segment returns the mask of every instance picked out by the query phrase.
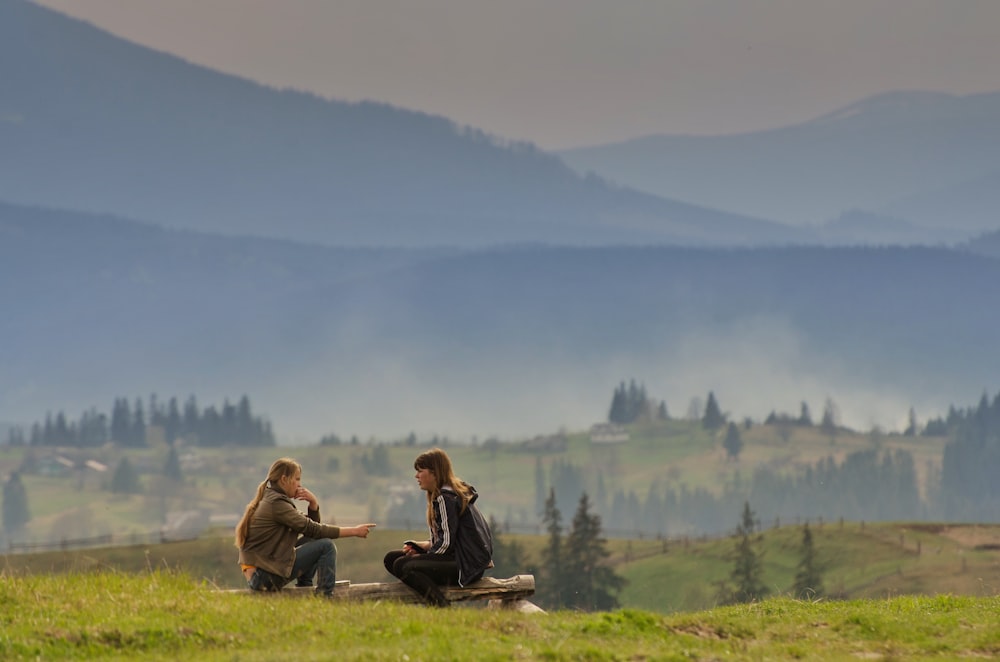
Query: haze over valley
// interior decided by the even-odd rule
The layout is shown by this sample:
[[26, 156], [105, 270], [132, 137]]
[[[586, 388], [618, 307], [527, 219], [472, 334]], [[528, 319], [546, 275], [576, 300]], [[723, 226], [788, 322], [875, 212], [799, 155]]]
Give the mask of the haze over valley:
[[0, 422], [27, 426], [54, 411], [107, 410], [115, 397], [196, 395], [205, 403], [248, 396], [273, 423], [281, 443], [313, 443], [326, 433], [397, 439], [413, 432], [462, 440], [519, 437], [587, 427], [606, 418], [612, 390], [622, 380], [637, 379], [677, 417], [712, 390], [733, 421], [835, 400], [846, 425], [859, 429], [904, 427], [911, 406], [923, 421], [995, 390], [1000, 359], [991, 350], [999, 313], [990, 304], [998, 277], [996, 180], [1000, 112], [996, 94], [887, 93], [832, 107], [819, 119], [725, 136], [656, 136], [556, 152], [437, 115], [376, 101], [345, 101], [239, 78], [133, 43], [25, 0], [0, 0], [0, 297], [8, 314], [0, 324]]

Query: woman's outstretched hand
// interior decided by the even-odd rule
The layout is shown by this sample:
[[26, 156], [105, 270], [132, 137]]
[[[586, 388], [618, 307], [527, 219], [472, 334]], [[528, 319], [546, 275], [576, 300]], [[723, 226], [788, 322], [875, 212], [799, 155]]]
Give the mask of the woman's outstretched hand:
[[346, 528], [341, 531], [342, 535], [358, 537], [366, 539], [371, 529], [376, 527], [376, 523], [368, 523]]

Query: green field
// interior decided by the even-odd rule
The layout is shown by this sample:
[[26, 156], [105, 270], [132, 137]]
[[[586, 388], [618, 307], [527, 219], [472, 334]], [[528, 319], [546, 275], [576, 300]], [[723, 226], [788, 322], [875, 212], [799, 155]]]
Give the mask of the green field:
[[[992, 597], [1000, 594], [1000, 526], [960, 525], [837, 523], [811, 526], [827, 599], [887, 598], [906, 595], [953, 595]], [[716, 586], [731, 573], [735, 537], [671, 542], [652, 540], [608, 540], [611, 565], [629, 582], [619, 597], [623, 607], [667, 614], [703, 610], [717, 606]], [[66, 574], [99, 570], [140, 574], [152, 569], [179, 572], [221, 588], [243, 587], [230, 532], [221, 529], [194, 541], [32, 554], [11, 554], [3, 557], [3, 569], [10, 574]], [[383, 554], [419, 532], [375, 530], [368, 539], [338, 540], [338, 577], [357, 583], [392, 581], [380, 563]], [[800, 556], [801, 526], [786, 526], [762, 532], [758, 545], [763, 558], [763, 578], [772, 596], [789, 595]], [[507, 536], [520, 542], [530, 559], [539, 559], [545, 536]]]
[[[146, 449], [124, 450], [110, 446], [92, 450], [0, 447], [0, 476], [20, 468], [27, 452], [39, 457], [61, 453], [75, 459], [95, 459], [110, 468], [103, 473], [87, 470], [64, 476], [28, 475], [31, 518], [23, 538], [30, 540], [77, 539], [106, 534], [156, 532], [168, 513], [196, 508], [220, 517], [237, 518], [276, 456], [290, 455], [304, 464], [303, 483], [318, 495], [325, 518], [346, 525], [383, 518], [392, 499], [417, 493], [412, 470], [413, 457], [428, 446], [422, 440], [412, 447], [401, 442], [382, 445], [389, 458], [389, 471], [374, 474], [364, 469], [366, 458], [372, 458], [376, 448], [369, 442], [326, 446], [251, 448], [182, 448], [180, 453], [192, 456], [181, 485], [169, 484], [160, 473], [167, 460], [167, 447], [160, 443]], [[702, 488], [718, 493], [740, 473], [747, 478], [757, 466], [794, 474], [826, 457], [841, 461], [850, 453], [874, 448], [884, 450], [904, 449], [912, 454], [922, 489], [926, 489], [927, 475], [939, 468], [946, 438], [839, 432], [835, 437], [809, 427], [781, 430], [769, 425], [756, 425], [742, 432], [744, 448], [737, 463], [726, 459], [719, 434], [713, 435], [694, 422], [674, 420], [652, 424], [630, 426], [630, 441], [613, 445], [594, 444], [583, 430], [553, 435], [555, 445], [526, 440], [469, 444], [445, 443], [459, 475], [479, 488], [483, 512], [523, 529], [536, 526], [536, 462], [547, 473], [555, 462], [570, 463], [580, 470], [586, 491], [593, 497], [601, 480], [606, 493], [628, 489], [643, 498], [651, 486]], [[109, 491], [112, 471], [126, 455], [134, 466], [144, 467], [141, 495], [115, 495]], [[568, 521], [576, 504], [558, 504]], [[734, 528], [740, 513], [733, 512]]]
[[1000, 599], [949, 595], [842, 601], [809, 601], [775, 598], [756, 603], [669, 615], [633, 609], [599, 613], [559, 612], [527, 614], [512, 611], [454, 607], [446, 611], [384, 602], [329, 602], [323, 599], [221, 592], [184, 574], [162, 571], [133, 574], [107, 571], [64, 574], [27, 575], [5, 572], [0, 585], [0, 658], [7, 660], [115, 659], [180, 660], [427, 660], [843, 660], [847, 659], [914, 660], [990, 659], [1000, 654]]

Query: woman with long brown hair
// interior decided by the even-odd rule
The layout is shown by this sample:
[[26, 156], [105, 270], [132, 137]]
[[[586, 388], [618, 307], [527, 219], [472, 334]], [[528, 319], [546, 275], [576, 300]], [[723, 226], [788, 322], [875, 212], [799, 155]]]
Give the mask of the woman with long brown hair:
[[[312, 492], [301, 484], [302, 467], [292, 458], [280, 458], [271, 465], [267, 478], [259, 485], [254, 499], [249, 502], [235, 532], [235, 544], [239, 551], [239, 560], [250, 589], [262, 591], [277, 591], [294, 578], [307, 585], [313, 576], [317, 576], [317, 594], [332, 596], [336, 581], [336, 547], [331, 540], [342, 537], [366, 537], [375, 524], [369, 523], [347, 528], [321, 523], [318, 501]], [[303, 514], [296, 506], [293, 499], [308, 501], [307, 514]]]
[[456, 476], [449, 457], [443, 450], [436, 448], [418, 455], [414, 463], [418, 486], [428, 494], [426, 515], [430, 538], [424, 541], [406, 541], [401, 549], [389, 551], [383, 559], [386, 569], [416, 591], [429, 604], [441, 607], [449, 605], [439, 586], [455, 584], [464, 586], [481, 578], [486, 570], [492, 566], [492, 536], [488, 525], [476, 505], [478, 495], [474, 487]]

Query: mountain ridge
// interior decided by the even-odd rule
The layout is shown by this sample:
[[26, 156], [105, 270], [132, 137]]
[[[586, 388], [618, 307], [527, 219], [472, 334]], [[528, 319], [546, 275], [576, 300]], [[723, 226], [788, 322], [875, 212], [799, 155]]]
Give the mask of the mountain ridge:
[[447, 119], [370, 102], [346, 103], [292, 90], [278, 90], [204, 68], [134, 44], [23, 0], [0, 3], [0, 74], [9, 89], [0, 105], [0, 132], [6, 148], [0, 155], [0, 198], [9, 202], [117, 215], [177, 227], [232, 234], [253, 234], [339, 245], [481, 245], [519, 241], [582, 244], [672, 242], [740, 244], [795, 237], [797, 231], [772, 221], [663, 201], [577, 175], [557, 157], [526, 143], [506, 142], [470, 127], [461, 127]]
[[931, 92], [891, 92], [860, 100], [814, 119], [781, 128], [717, 136], [656, 135], [620, 142], [561, 151], [559, 155], [579, 172], [591, 172], [615, 182], [666, 197], [674, 197], [701, 205], [774, 219], [801, 227], [823, 223], [851, 210], [893, 216], [919, 227], [952, 232], [955, 241], [996, 227], [986, 216], [962, 204], [958, 196], [943, 202], [936, 214], [917, 214], [918, 204], [899, 203], [924, 194], [960, 187], [1000, 170], [1000, 92], [961, 96]]

